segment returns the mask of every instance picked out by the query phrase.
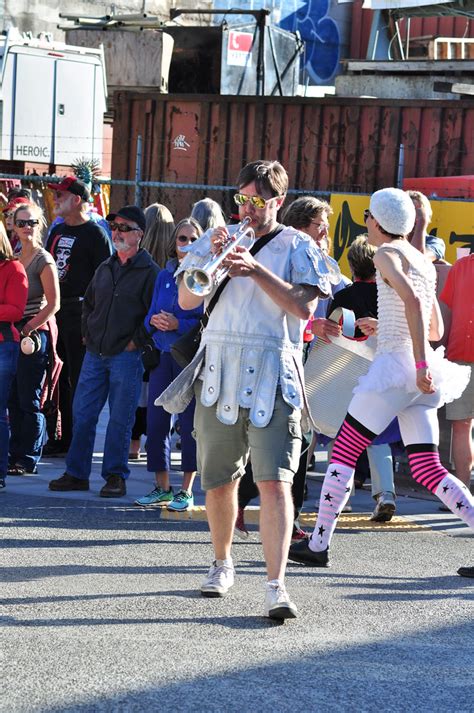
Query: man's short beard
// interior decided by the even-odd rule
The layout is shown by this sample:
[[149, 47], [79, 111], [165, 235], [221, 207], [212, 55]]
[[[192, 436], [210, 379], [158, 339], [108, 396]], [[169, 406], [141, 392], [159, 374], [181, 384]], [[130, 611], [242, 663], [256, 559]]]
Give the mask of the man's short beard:
[[120, 239], [118, 240], [113, 241], [114, 246], [117, 251], [125, 252], [129, 249], [129, 245], [124, 241]]

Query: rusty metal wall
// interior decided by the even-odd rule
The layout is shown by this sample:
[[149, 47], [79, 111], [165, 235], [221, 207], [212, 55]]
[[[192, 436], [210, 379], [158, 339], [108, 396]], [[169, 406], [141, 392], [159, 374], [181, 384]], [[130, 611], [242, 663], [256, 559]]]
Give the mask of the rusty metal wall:
[[[206, 195], [218, 200], [229, 213], [231, 208], [230, 196], [239, 170], [246, 162], [260, 158], [279, 159], [288, 170], [291, 188], [329, 193], [340, 192], [370, 193], [379, 188], [396, 184], [399, 144], [405, 145], [405, 177], [442, 176], [474, 174], [474, 106], [472, 102], [376, 100], [333, 98], [320, 99], [169, 95], [132, 94], [123, 92], [115, 95], [116, 115], [114, 125], [112, 172], [113, 178], [128, 179], [134, 177], [137, 134], [143, 136], [143, 164], [142, 179], [183, 184], [205, 184], [211, 186], [229, 186], [229, 190], [192, 190], [181, 188], [144, 190], [144, 205], [156, 201], [165, 203], [178, 219], [187, 215], [193, 202]], [[126, 188], [113, 187], [112, 204], [114, 208], [133, 198]]]
[[[447, 17], [437, 16], [430, 16], [426, 17], [412, 17], [410, 24], [410, 35], [411, 41], [415, 41], [419, 38], [425, 38], [424, 43], [428, 44], [430, 38], [441, 37], [474, 37], [474, 20], [460, 16], [451, 16]], [[354, 60], [358, 59], [362, 60], [367, 59], [367, 51], [373, 14], [372, 10], [362, 8], [363, 0], [355, 0], [352, 4], [352, 17], [349, 59]], [[407, 28], [407, 19], [402, 17], [399, 22], [401, 37], [405, 43]]]

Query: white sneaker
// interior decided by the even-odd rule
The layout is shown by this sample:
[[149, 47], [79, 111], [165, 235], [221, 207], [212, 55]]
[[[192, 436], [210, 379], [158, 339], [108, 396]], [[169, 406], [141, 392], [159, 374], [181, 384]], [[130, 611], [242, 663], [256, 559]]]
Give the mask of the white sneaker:
[[287, 592], [284, 584], [278, 580], [274, 580], [266, 583], [265, 590], [265, 597], [264, 616], [269, 618], [281, 620], [289, 618], [296, 618], [297, 614], [297, 609], [296, 604], [292, 603]]
[[395, 497], [392, 492], [381, 492], [377, 497], [376, 506], [369, 520], [376, 522], [387, 522], [391, 520], [396, 510]]
[[231, 560], [215, 560], [209, 570], [207, 577], [203, 582], [200, 589], [202, 595], [206, 597], [221, 597], [225, 596], [234, 583], [234, 568]]

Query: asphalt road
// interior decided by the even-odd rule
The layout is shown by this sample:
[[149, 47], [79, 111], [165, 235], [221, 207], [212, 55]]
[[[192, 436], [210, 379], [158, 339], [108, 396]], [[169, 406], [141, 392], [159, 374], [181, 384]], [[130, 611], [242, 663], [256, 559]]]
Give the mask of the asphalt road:
[[[368, 491], [357, 491], [353, 515], [343, 517], [332, 548], [333, 567], [319, 571], [289, 564], [287, 586], [300, 611], [299, 619], [279, 625], [263, 618], [264, 563], [256, 524], [251, 524], [252, 540], [234, 544], [237, 579], [232, 592], [224, 599], [203, 599], [197, 588], [210, 565], [211, 552], [202, 494], [198, 489], [196, 513], [167, 517], [156, 510], [144, 510], [133, 505], [133, 498], [146, 492], [151, 482], [143, 463], [133, 465], [127, 497], [120, 500], [100, 500], [99, 456], [95, 461], [91, 492], [64, 495], [47, 491], [47, 481], [64, 471], [64, 463], [52, 460], [41, 465], [39, 476], [9, 479], [6, 490], [0, 494], [2, 545], [1, 553], [0, 654], [2, 663], [0, 709], [4, 713], [140, 711], [273, 711], [406, 711], [467, 712], [473, 710], [474, 630], [474, 580], [455, 575], [459, 565], [474, 565], [474, 536], [452, 516], [438, 512], [436, 501], [400, 496], [395, 523], [373, 526], [367, 519], [372, 505]], [[320, 480], [312, 478], [305, 522], [311, 521]], [[258, 509], [249, 511], [248, 520], [257, 523]], [[173, 473], [173, 483], [179, 484], [180, 472]]]

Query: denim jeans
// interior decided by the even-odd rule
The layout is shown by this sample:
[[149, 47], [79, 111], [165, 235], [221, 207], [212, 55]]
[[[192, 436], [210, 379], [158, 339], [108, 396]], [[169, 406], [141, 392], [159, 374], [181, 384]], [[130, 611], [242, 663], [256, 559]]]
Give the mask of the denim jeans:
[[6, 474], [8, 465], [9, 437], [9, 427], [7, 417], [7, 407], [9, 395], [16, 370], [19, 351], [19, 344], [16, 342], [0, 342], [0, 477], [4, 478]]
[[[147, 472], [170, 471], [170, 437], [171, 415], [162, 408], [154, 405], [154, 401], [171, 382], [180, 374], [182, 370], [169, 352], [161, 352], [160, 365], [150, 372], [147, 418]], [[181, 453], [182, 471], [187, 472], [196, 471], [196, 442], [192, 434], [195, 405], [195, 398], [179, 416], [181, 441], [182, 445]]]
[[102, 476], [105, 480], [110, 474], [117, 474], [126, 479], [130, 472], [128, 465], [128, 457], [131, 433], [140, 394], [143, 370], [140, 351], [128, 351], [109, 357], [97, 355], [87, 351], [82, 366], [73, 402], [73, 436], [66, 460], [66, 471], [72, 476], [83, 479], [88, 479], [90, 475], [97, 422], [100, 414], [108, 398], [110, 414], [106, 432], [102, 470]]
[[16, 377], [13, 382], [8, 405], [11, 434], [10, 441], [10, 464], [18, 464], [24, 467], [29, 471], [33, 471], [41, 456], [46, 426], [46, 420], [40, 409], [41, 392], [48, 363], [49, 339], [49, 332], [40, 329], [41, 349], [34, 354], [26, 355], [20, 351], [18, 361]]

